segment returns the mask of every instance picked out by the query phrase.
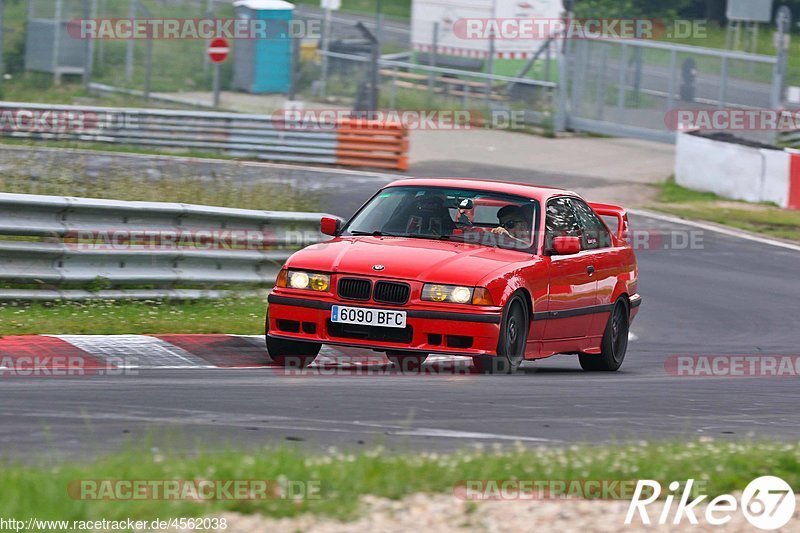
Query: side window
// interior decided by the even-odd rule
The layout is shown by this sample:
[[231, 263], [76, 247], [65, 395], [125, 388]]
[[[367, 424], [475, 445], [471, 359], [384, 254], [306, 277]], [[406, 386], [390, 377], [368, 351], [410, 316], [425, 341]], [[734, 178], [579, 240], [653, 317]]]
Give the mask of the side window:
[[558, 236], [581, 236], [581, 229], [574, 211], [573, 210], [569, 198], [565, 197], [559, 197], [548, 201], [545, 225], [545, 250], [552, 250], [553, 246], [554, 238]]
[[612, 245], [611, 237], [606, 227], [597, 215], [593, 211], [588, 204], [581, 200], [574, 198], [571, 201], [579, 222], [582, 227], [582, 240], [583, 248], [588, 250], [606, 248]]

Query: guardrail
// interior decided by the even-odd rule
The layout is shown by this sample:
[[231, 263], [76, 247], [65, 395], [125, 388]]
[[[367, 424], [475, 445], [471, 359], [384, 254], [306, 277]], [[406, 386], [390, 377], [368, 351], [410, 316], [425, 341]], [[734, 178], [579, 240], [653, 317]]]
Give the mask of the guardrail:
[[324, 240], [318, 226], [322, 214], [260, 211], [171, 203], [140, 202], [0, 193], [0, 235], [7, 237], [0, 239], [0, 299], [30, 300], [110, 298], [144, 299], [170, 297], [190, 299], [223, 297], [232, 293], [230, 287], [248, 289], [271, 286], [282, 264], [295, 249]]
[[269, 115], [199, 111], [53, 105], [16, 102], [0, 102], [0, 136], [47, 141], [67, 141], [132, 145], [151, 149], [166, 148], [192, 149], [198, 151], [219, 151], [230, 156], [266, 160], [404, 170], [408, 170], [408, 131], [403, 125], [362, 120], [319, 119], [314, 121], [294, 122], [281, 114]]

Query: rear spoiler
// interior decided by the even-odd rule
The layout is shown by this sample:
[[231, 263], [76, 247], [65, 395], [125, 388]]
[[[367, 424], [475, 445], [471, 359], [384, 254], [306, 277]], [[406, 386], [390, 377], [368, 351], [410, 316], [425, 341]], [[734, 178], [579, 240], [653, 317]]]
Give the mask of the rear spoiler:
[[608, 204], [590, 202], [589, 205], [598, 215], [612, 217], [616, 218], [618, 222], [617, 229], [617, 238], [627, 241], [629, 229], [628, 216], [627, 211], [623, 208], [619, 206]]

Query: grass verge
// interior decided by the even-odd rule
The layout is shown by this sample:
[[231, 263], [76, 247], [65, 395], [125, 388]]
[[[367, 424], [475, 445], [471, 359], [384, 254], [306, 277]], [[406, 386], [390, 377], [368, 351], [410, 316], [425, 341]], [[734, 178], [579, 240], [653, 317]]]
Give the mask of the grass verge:
[[770, 204], [755, 204], [724, 199], [712, 193], [695, 191], [678, 185], [673, 178], [663, 183], [656, 203], [648, 206], [652, 209], [687, 218], [708, 221], [786, 240], [800, 241], [800, 211], [783, 209]]
[[21, 171], [0, 173], [0, 191], [11, 193], [99, 198], [132, 201], [173, 202], [260, 210], [315, 212], [319, 207], [319, 197], [312, 191], [302, 190], [288, 182], [258, 181], [237, 175], [234, 167], [222, 168], [208, 176], [199, 175], [193, 164], [183, 165], [181, 174], [177, 172], [166, 175], [135, 169], [116, 168], [112, 173], [103, 172], [102, 179], [89, 179], [81, 173], [97, 172], [91, 164], [92, 154], [76, 154], [69, 169], [56, 167], [55, 163], [43, 164], [43, 177], [33, 176]]
[[12, 302], [0, 303], [0, 336], [38, 334], [94, 334], [101, 335], [124, 334], [168, 334], [173, 333], [196, 334], [263, 334], [266, 299], [255, 297], [243, 297], [218, 300], [180, 301], [161, 300], [141, 301], [105, 301], [32, 303]]
[[[0, 497], [7, 517], [71, 520], [103, 519], [112, 520], [201, 516], [226, 511], [282, 517], [311, 513], [347, 520], [357, 517], [360, 497], [368, 494], [396, 499], [415, 493], [449, 493], [467, 480], [619, 480], [654, 479], [666, 483], [692, 478], [705, 481], [705, 493], [711, 496], [742, 490], [752, 479], [764, 475], [777, 475], [796, 488], [800, 482], [800, 443], [750, 442], [717, 442], [709, 439], [684, 443], [647, 443], [624, 445], [571, 446], [567, 448], [517, 449], [502, 451], [464, 451], [446, 455], [429, 452], [388, 456], [380, 448], [356, 454], [332, 452], [312, 455], [286, 448], [267, 448], [246, 452], [230, 449], [215, 453], [201, 451], [190, 457], [182, 453], [172, 454], [153, 448], [149, 451], [129, 450], [88, 463], [73, 461], [54, 464], [21, 464], [6, 462], [0, 472]], [[121, 501], [72, 499], [66, 491], [71, 482], [83, 480], [272, 480], [284, 485], [289, 482], [319, 483], [318, 498], [184, 501], [169, 500]]]

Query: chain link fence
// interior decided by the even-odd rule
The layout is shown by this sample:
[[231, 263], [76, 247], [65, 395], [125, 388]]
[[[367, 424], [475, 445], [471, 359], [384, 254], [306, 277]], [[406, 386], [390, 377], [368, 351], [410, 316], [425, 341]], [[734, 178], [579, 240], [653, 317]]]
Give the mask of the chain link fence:
[[576, 40], [568, 42], [568, 81], [566, 89], [569, 106], [568, 127], [612, 135], [624, 135], [634, 133], [659, 140], [671, 140], [674, 135], [670, 112], [678, 110], [717, 108], [772, 108], [781, 104], [773, 98], [773, 82], [778, 61], [775, 57], [647, 41]]
[[[549, 123], [558, 83], [543, 80], [488, 74], [382, 58], [378, 62], [378, 109], [421, 111], [468, 111], [473, 118], [491, 125], [490, 117], [517, 111], [527, 125]], [[364, 93], [370, 79], [372, 66], [368, 56], [331, 51], [327, 55], [329, 59], [329, 69], [325, 85], [325, 101], [335, 106], [353, 108], [366, 97]], [[307, 61], [301, 68], [301, 76], [305, 81], [299, 85], [303, 99], [320, 99], [320, 70], [314, 61]]]
[[[485, 115], [498, 111], [522, 111], [528, 123], [610, 135], [630, 136], [671, 142], [675, 136], [668, 123], [673, 110], [705, 108], [777, 109], [783, 104], [785, 56], [770, 56], [644, 40], [578, 39], [551, 42], [551, 46], [525, 69], [523, 60], [516, 63], [484, 59], [458, 64], [458, 57], [411, 51], [409, 25], [389, 20], [377, 21], [373, 15], [332, 14], [327, 53], [321, 51], [320, 35], [307, 35], [294, 41], [293, 89], [286, 99], [305, 101], [309, 107], [364, 109], [364, 102], [371, 103], [373, 84], [378, 90], [377, 108], [389, 110], [460, 110]], [[178, 19], [235, 16], [232, 0], [30, 0], [28, 9], [27, 50], [29, 68], [53, 72], [54, 56], [63, 73], [82, 75], [84, 61], [92, 63], [92, 81], [109, 86], [155, 93], [198, 93], [194, 101], [207, 101], [213, 86], [213, 70], [207, 57], [208, 42], [198, 39], [76, 41], [61, 46], [55, 34], [69, 37], [64, 29], [69, 20], [90, 16], [102, 19], [149, 18]], [[297, 6], [295, 19], [324, 21], [324, 12], [314, 7]], [[222, 89], [231, 89], [234, 60], [229, 60], [221, 66]], [[378, 37], [382, 57], [374, 63], [375, 51], [365, 39], [364, 27]], [[284, 104], [282, 94], [265, 103], [264, 113]], [[756, 140], [769, 140], [770, 133], [756, 133]]]
[[[95, 64], [92, 79], [97, 82], [114, 86], [165, 93], [178, 92], [207, 92], [213, 89], [213, 70], [207, 56], [208, 41], [199, 39], [141, 40], [124, 41], [99, 39], [95, 44]], [[229, 1], [189, 0], [95, 0], [97, 4], [97, 18], [160, 18], [169, 19], [186, 18], [193, 19], [234, 17], [233, 3]], [[230, 60], [221, 66], [222, 72], [223, 88], [227, 88], [232, 76], [233, 64]]]

